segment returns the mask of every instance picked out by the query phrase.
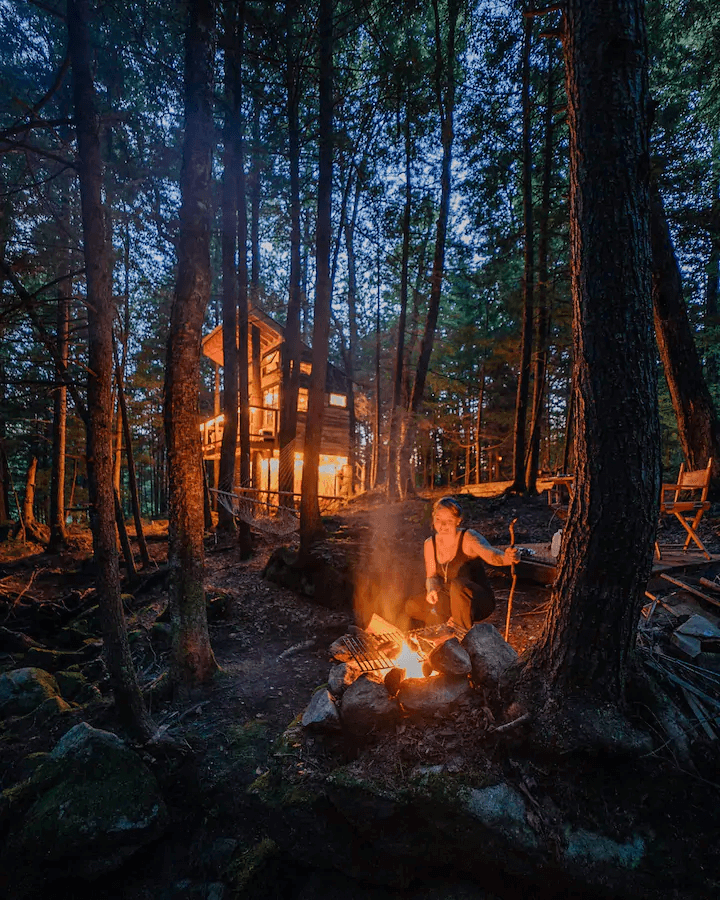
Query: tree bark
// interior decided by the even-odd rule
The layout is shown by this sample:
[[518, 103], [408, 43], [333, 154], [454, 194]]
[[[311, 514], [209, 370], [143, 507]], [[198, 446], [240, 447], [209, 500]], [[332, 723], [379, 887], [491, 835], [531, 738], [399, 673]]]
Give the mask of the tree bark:
[[532, 39], [533, 18], [528, 16], [524, 20], [522, 80], [523, 134], [523, 209], [524, 231], [524, 267], [522, 287], [523, 303], [520, 362], [518, 377], [513, 442], [513, 481], [508, 491], [518, 493], [527, 492], [525, 460], [527, 407], [531, 364], [534, 297], [534, 238], [533, 215], [532, 177], [531, 110], [530, 85], [530, 58]]
[[564, 44], [570, 142], [570, 222], [574, 352], [576, 370], [575, 489], [564, 534], [558, 578], [553, 591], [550, 614], [535, 648], [527, 657], [524, 673], [544, 680], [555, 699], [575, 695], [617, 708], [623, 698], [627, 667], [652, 561], [660, 482], [660, 447], [651, 297], [648, 176], [649, 171], [647, 51], [643, 0], [619, 0], [609, 16], [606, 3], [568, 0]]
[[[236, 146], [237, 176], [236, 184], [238, 265], [238, 382], [240, 458], [239, 463], [240, 486], [248, 489], [250, 482], [249, 361], [248, 357], [249, 337], [248, 308], [248, 259], [247, 242], [248, 232], [244, 143], [242, 117], [243, 95], [242, 67], [244, 56], [245, 19], [245, 0], [238, 5], [239, 15], [237, 43], [233, 58], [235, 85], [233, 93], [237, 111], [234, 138]], [[238, 523], [238, 541], [241, 558], [250, 557], [252, 550], [252, 540], [250, 524], [241, 518]]]
[[312, 351], [312, 370], [310, 378], [304, 449], [300, 517], [300, 555], [305, 558], [309, 556], [312, 543], [324, 533], [319, 507], [318, 494], [319, 461], [325, 405], [331, 304], [330, 261], [332, 230], [331, 216], [333, 152], [333, 0], [319, 0], [319, 162], [317, 203], [316, 278]]
[[285, 7], [286, 29], [286, 77], [288, 132], [288, 158], [290, 181], [290, 271], [288, 304], [285, 329], [285, 339], [282, 351], [282, 373], [280, 407], [279, 446], [279, 479], [280, 502], [292, 507], [293, 501], [291, 496], [294, 491], [294, 466], [297, 432], [297, 411], [300, 377], [301, 336], [300, 321], [302, 293], [301, 288], [301, 226], [300, 173], [300, 126], [299, 121], [300, 73], [294, 34], [294, 20], [297, 8], [296, 0], [286, 0]]
[[544, 402], [550, 320], [548, 305], [548, 279], [549, 225], [553, 152], [553, 123], [554, 103], [553, 58], [552, 45], [548, 43], [548, 55], [547, 92], [545, 114], [545, 140], [543, 166], [542, 200], [539, 213], [538, 232], [538, 277], [535, 355], [533, 378], [533, 397], [528, 459], [526, 470], [526, 487], [529, 494], [537, 494], [537, 481], [539, 465], [541, 426]]
[[212, 112], [214, 14], [214, 0], [190, 0], [185, 52], [185, 131], [181, 177], [182, 200], [178, 249], [178, 271], [169, 332], [165, 387], [165, 426], [168, 452], [169, 484], [169, 561], [172, 574], [173, 653], [171, 675], [176, 686], [206, 682], [218, 670], [209, 639], [204, 586], [203, 507], [203, 478], [198, 413], [202, 324], [210, 293], [210, 195], [213, 123]]
[[[65, 483], [67, 427], [67, 389], [62, 379], [61, 372], [58, 372], [58, 379], [55, 385], [53, 401], [53, 434], [50, 527], [49, 552], [56, 552], [65, 546], [67, 538], [65, 522]], [[57, 348], [58, 354], [66, 369], [69, 357], [69, 313], [72, 288], [69, 272], [69, 262], [65, 253], [62, 265], [64, 278], [61, 278], [57, 300]], [[62, 222], [68, 222], [67, 201], [64, 197]]]
[[[240, 351], [238, 344], [238, 279], [236, 265], [236, 255], [238, 230], [237, 181], [238, 162], [237, 157], [238, 103], [235, 94], [237, 53], [232, 51], [237, 42], [236, 7], [231, 4], [225, 10], [225, 41], [226, 45], [224, 61], [225, 119], [223, 134], [222, 218], [222, 305], [223, 327], [223, 423], [218, 485], [221, 491], [234, 492], [236, 484], [239, 393]], [[217, 510], [219, 531], [235, 531], [235, 518], [225, 504], [219, 502]]]
[[112, 329], [115, 310], [112, 291], [112, 253], [108, 222], [102, 200], [103, 174], [95, 93], [91, 70], [91, 54], [87, 0], [67, 0], [68, 43], [73, 75], [73, 96], [78, 148], [78, 170], [80, 185], [84, 250], [86, 270], [88, 335], [87, 442], [87, 474], [97, 591], [100, 602], [106, 660], [116, 704], [123, 724], [133, 734], [144, 740], [155, 732], [140, 692], [130, 652], [121, 598], [115, 523], [115, 501], [113, 488], [111, 387], [112, 383]]
[[430, 294], [424, 333], [422, 339], [408, 415], [405, 421], [398, 455], [399, 483], [402, 497], [414, 492], [410, 465], [410, 458], [415, 438], [416, 418], [421, 406], [438, 317], [444, 273], [445, 245], [451, 193], [451, 169], [454, 132], [453, 122], [455, 102], [455, 34], [460, 5], [458, 0], [448, 0], [446, 23], [447, 35], [445, 47], [442, 39], [438, 0], [432, 0], [435, 23], [435, 89], [441, 126], [441, 143], [443, 150], [441, 169], [441, 194], [436, 226], [436, 234]]
[[700, 358], [690, 324], [682, 290], [682, 278], [675, 254], [660, 192], [656, 181], [652, 177], [650, 185], [650, 229], [652, 244], [652, 294], [657, 342], [677, 421], [679, 437], [689, 468], [694, 469], [704, 468], [709, 458], [713, 459], [711, 491], [714, 499], [720, 496], [720, 426], [713, 401], [705, 379]]
[[[146, 567], [150, 565], [150, 557], [144, 534], [142, 521], [138, 488], [130, 428], [121, 366], [115, 349], [116, 380], [118, 395], [118, 402], [126, 451], [126, 458], [128, 473], [128, 481], [133, 518], [136, 532], [136, 539], [142, 563]], [[117, 505], [121, 512], [119, 527], [122, 523], [122, 512], [118, 494]]]
[[393, 381], [393, 392], [390, 427], [388, 443], [387, 490], [389, 500], [397, 499], [401, 492], [401, 472], [399, 466], [398, 446], [399, 437], [403, 430], [405, 414], [407, 407], [403, 402], [403, 381], [405, 350], [405, 337], [409, 282], [410, 237], [412, 196], [411, 173], [412, 143], [408, 90], [406, 101], [404, 136], [405, 140], [405, 193], [402, 229], [402, 248], [400, 290], [400, 306]]

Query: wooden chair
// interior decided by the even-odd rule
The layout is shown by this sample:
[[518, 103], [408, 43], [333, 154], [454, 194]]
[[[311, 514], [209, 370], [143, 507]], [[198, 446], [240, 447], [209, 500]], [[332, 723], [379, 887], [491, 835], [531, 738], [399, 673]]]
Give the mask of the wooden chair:
[[[709, 560], [710, 555], [697, 534], [697, 529], [704, 513], [711, 505], [707, 498], [711, 478], [712, 458], [704, 469], [686, 470], [684, 463], [681, 465], [676, 484], [663, 484], [661, 490], [660, 516], [674, 515], [688, 534], [682, 549], [687, 552], [692, 540]], [[657, 558], [661, 558], [660, 548], [656, 539], [655, 547]]]

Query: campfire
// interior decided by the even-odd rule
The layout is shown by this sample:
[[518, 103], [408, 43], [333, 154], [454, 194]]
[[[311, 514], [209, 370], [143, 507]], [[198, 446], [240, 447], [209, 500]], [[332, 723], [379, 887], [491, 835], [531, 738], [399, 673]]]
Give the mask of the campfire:
[[470, 699], [474, 689], [496, 686], [500, 675], [516, 659], [516, 653], [503, 639], [494, 627], [486, 624], [475, 625], [468, 633], [448, 623], [404, 633], [375, 613], [365, 628], [352, 627], [351, 632], [337, 639], [329, 650], [334, 662], [329, 674], [327, 688], [316, 691], [302, 719], [304, 727], [322, 731], [346, 731], [359, 735], [389, 727], [407, 715], [436, 716]]

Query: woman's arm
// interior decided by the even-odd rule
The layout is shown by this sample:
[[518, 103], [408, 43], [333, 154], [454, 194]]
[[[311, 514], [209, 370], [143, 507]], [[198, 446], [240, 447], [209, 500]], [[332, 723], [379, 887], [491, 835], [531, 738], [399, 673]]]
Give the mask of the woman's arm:
[[424, 544], [424, 555], [426, 575], [426, 598], [428, 603], [435, 605], [438, 601], [438, 591], [441, 581], [437, 573], [434, 549], [432, 538], [427, 538]]
[[492, 546], [483, 535], [472, 529], [468, 529], [464, 534], [462, 551], [470, 558], [480, 558], [491, 566], [509, 566], [520, 561], [520, 555], [515, 547], [508, 547], [504, 552]]

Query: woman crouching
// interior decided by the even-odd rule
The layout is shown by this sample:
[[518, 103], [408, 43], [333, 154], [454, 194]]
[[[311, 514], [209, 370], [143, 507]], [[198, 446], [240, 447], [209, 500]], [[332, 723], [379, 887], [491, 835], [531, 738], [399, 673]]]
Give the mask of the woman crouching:
[[471, 529], [461, 529], [462, 509], [452, 497], [443, 497], [434, 504], [432, 522], [435, 534], [424, 542], [424, 556], [426, 576], [426, 595], [408, 599], [405, 612], [413, 619], [425, 625], [439, 624], [445, 621], [465, 631], [470, 629], [474, 623], [487, 618], [495, 609], [495, 597], [482, 562], [495, 566], [510, 566], [520, 561], [520, 555], [514, 547], [508, 547], [504, 552], [495, 548], [479, 533]]

